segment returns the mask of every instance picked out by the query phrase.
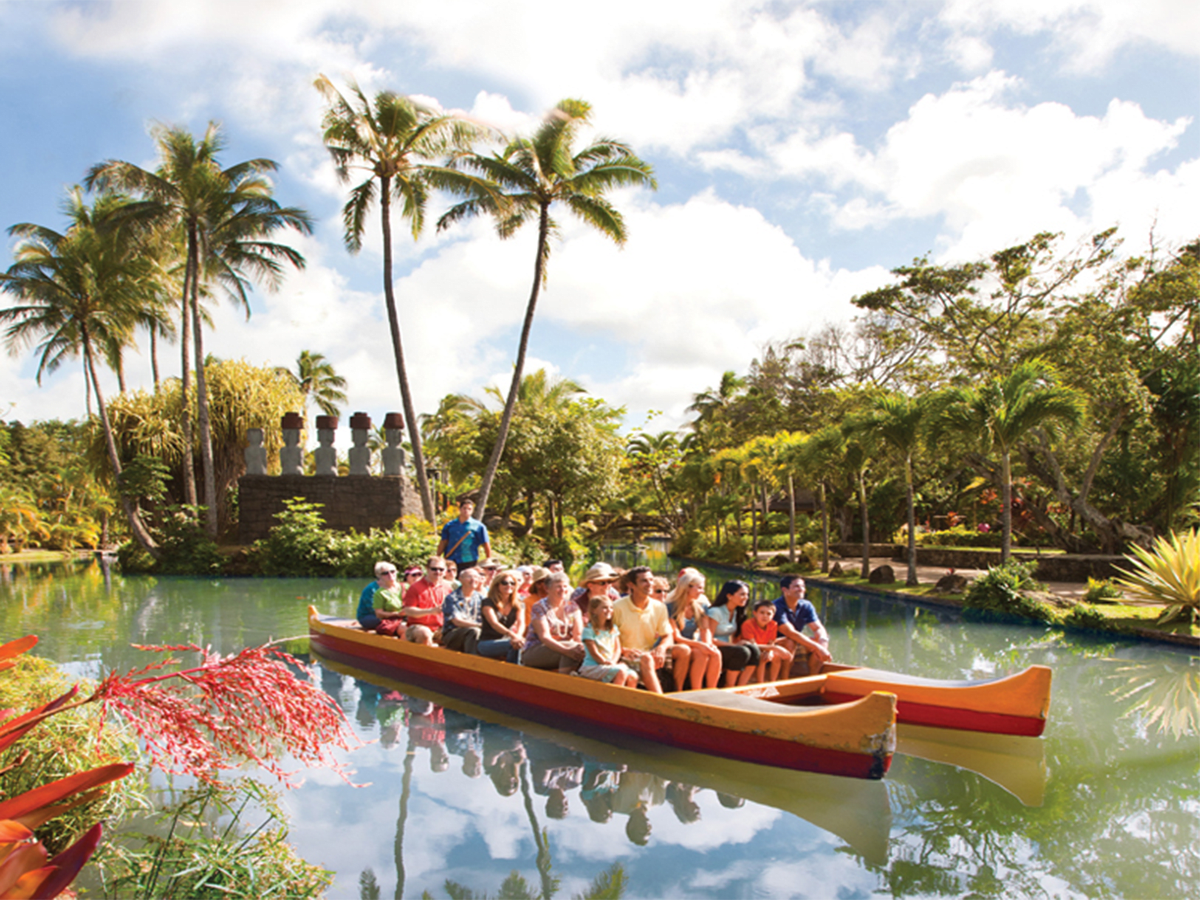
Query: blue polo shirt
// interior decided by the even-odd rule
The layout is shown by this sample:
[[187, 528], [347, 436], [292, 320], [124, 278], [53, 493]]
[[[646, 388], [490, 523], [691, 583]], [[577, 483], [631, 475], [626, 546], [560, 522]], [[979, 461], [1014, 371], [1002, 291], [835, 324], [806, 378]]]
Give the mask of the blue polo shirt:
[[794, 611], [789, 610], [785, 598], [781, 597], [774, 602], [775, 610], [774, 621], [780, 624], [787, 623], [802, 633], [805, 625], [819, 621], [815, 608], [810, 602], [804, 599], [799, 600]]
[[[448, 558], [454, 561], [461, 571], [463, 563], [473, 564], [477, 561], [481, 547], [489, 542], [487, 528], [478, 520], [471, 518], [464, 523], [456, 517], [444, 526], [441, 533], [441, 539], [445, 541]], [[457, 544], [457, 548], [449, 552]], [[460, 538], [464, 539], [459, 543]]]

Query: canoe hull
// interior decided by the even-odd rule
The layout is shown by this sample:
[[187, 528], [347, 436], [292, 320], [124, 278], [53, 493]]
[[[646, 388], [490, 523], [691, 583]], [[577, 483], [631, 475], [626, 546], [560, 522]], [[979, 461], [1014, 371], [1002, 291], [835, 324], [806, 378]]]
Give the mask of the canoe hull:
[[313, 609], [309, 619], [313, 651], [329, 659], [381, 674], [415, 681], [473, 702], [483, 701], [515, 714], [559, 727], [568, 726], [596, 734], [620, 733], [696, 752], [782, 768], [869, 779], [882, 778], [890, 764], [895, 738], [895, 700], [890, 694], [875, 692], [852, 703], [827, 709], [787, 710], [782, 716], [769, 708], [774, 704], [761, 703], [766, 710], [717, 708], [665, 695], [618, 688], [580, 678], [575, 678], [375, 635], [320, 618]]

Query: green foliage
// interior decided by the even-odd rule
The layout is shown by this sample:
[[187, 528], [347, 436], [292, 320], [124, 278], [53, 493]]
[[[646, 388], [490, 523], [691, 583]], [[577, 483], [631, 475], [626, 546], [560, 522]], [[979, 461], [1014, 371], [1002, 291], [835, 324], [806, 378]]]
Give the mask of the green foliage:
[[533, 535], [518, 536], [506, 529], [497, 529], [489, 531], [493, 553], [506, 563], [519, 564], [539, 564], [547, 558], [563, 558], [548, 552], [545, 543]]
[[1047, 607], [1032, 597], [1027, 596], [1027, 592], [1044, 590], [1044, 586], [1033, 578], [1034, 565], [1018, 561], [1010, 561], [989, 568], [987, 572], [974, 580], [967, 590], [964, 601], [968, 608], [1041, 621], [1049, 621], [1053, 618]]
[[357, 576], [371, 571], [375, 562], [387, 559], [402, 568], [412, 565], [420, 565], [436, 551], [437, 540], [431, 528], [406, 530], [402, 525], [385, 530], [371, 529], [366, 535], [355, 532], [344, 534], [327, 529], [320, 511], [322, 504], [309, 502], [300, 497], [284, 501], [286, 509], [275, 516], [278, 522], [264, 539], [256, 542], [250, 550], [250, 559], [256, 570], [265, 575], [302, 577]]
[[1107, 618], [1100, 612], [1085, 605], [1076, 605], [1062, 620], [1062, 625], [1085, 630], [1111, 631]]
[[140, 501], [144, 500], [154, 502], [160, 501], [166, 493], [166, 484], [170, 476], [170, 467], [162, 460], [156, 457], [143, 454], [139, 454], [135, 459], [126, 464], [118, 480], [118, 490], [123, 497]]
[[[23, 737], [19, 743], [0, 752], [0, 796], [10, 798], [58, 779], [113, 762], [137, 757], [137, 742], [132, 733], [110, 722], [99, 732], [99, 708], [90, 704], [51, 716]], [[51, 854], [57, 853], [95, 824], [124, 817], [133, 809], [144, 806], [143, 785], [137, 777], [128, 777], [112, 784], [97, 797], [54, 818], [37, 830], [38, 837]], [[14, 665], [0, 679], [0, 709], [28, 710], [38, 707], [65, 693], [72, 683], [52, 662], [26, 653], [13, 659]]]
[[154, 570], [160, 574], [183, 575], [219, 575], [225, 562], [215, 543], [202, 526], [203, 506], [170, 506], [161, 517], [159, 528], [159, 542], [162, 555]]
[[[128, 838], [119, 845], [112, 845], [97, 860], [101, 873], [104, 895], [131, 898], [240, 898], [255, 900], [270, 896], [293, 898], [321, 898], [332, 881], [334, 874], [299, 858], [287, 841], [286, 819], [272, 789], [247, 778], [230, 785], [219, 783], [200, 786], [187, 791], [179, 802], [161, 811], [158, 817], [166, 834], [143, 833], [138, 847]], [[267, 818], [250, 830], [246, 812], [253, 808], [261, 809]]]
[[1166, 606], [1159, 621], [1164, 624], [1185, 613], [1192, 623], [1200, 617], [1200, 530], [1194, 529], [1157, 538], [1152, 552], [1136, 546], [1132, 548], [1134, 556], [1128, 557], [1134, 568], [1116, 580], [1130, 595]]
[[[1003, 536], [999, 530], [989, 531], [981, 531], [962, 525], [958, 525], [948, 529], [931, 532], [921, 532], [917, 534], [917, 545], [932, 546], [984, 548], [1000, 548]], [[1013, 544], [1018, 544], [1017, 535], [1013, 534]]]
[[117, 561], [122, 572], [126, 574], [144, 574], [153, 572], [157, 563], [155, 559], [134, 541], [127, 541], [118, 548]]
[[1124, 598], [1124, 593], [1112, 579], [1094, 579], [1089, 577], [1087, 581], [1087, 589], [1084, 596], [1084, 602], [1093, 604], [1119, 600]]

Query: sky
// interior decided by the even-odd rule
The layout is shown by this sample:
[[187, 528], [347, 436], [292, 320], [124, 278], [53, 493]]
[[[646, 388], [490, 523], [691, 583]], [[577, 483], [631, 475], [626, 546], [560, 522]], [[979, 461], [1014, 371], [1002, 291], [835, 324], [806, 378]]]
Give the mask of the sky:
[[[627, 220], [628, 242], [620, 249], [563, 213], [533, 331], [526, 371], [544, 368], [624, 410], [626, 428], [656, 431], [683, 424], [693, 395], [717, 385], [724, 370], [744, 372], [765, 345], [854, 320], [852, 297], [888, 283], [890, 270], [923, 255], [940, 264], [977, 259], [1046, 230], [1062, 232], [1065, 247], [1116, 224], [1130, 254], [1200, 236], [1200, 5], [1191, 0], [809, 0], [612, 0], [600, 6], [529, 1], [168, 0], [59, 3], [0, 0], [0, 74], [7, 113], [0, 135], [0, 228], [23, 221], [63, 229], [62, 196], [99, 160], [120, 159], [154, 167], [153, 124], [184, 125], [199, 135], [215, 120], [227, 138], [224, 165], [263, 156], [277, 161], [276, 199], [313, 215], [314, 234], [287, 238], [308, 260], [274, 292], [255, 291], [250, 319], [228, 302], [215, 306], [205, 349], [219, 357], [290, 367], [303, 349], [323, 354], [349, 382], [338, 447], [349, 447], [348, 413], [363, 409], [376, 419], [401, 407], [386, 322], [377, 216], [359, 255], [345, 250], [339, 213], [347, 197], [321, 141], [322, 100], [312, 83], [322, 73], [342, 88], [353, 78], [368, 93], [387, 89], [478, 118], [512, 134], [527, 133], [563, 97], [585, 98], [593, 107], [595, 134], [623, 140], [654, 167], [659, 190], [622, 190], [611, 197]], [[536, 232], [532, 227], [502, 242], [484, 220], [413, 239], [405, 227], [395, 227], [395, 286], [417, 411], [432, 412], [447, 392], [482, 396], [485, 385], [507, 387], [533, 271]], [[81, 366], [69, 363], [37, 384], [33, 353], [0, 354], [0, 420], [82, 417], [85, 394]], [[148, 346], [126, 358], [131, 388], [151, 385]], [[178, 370], [177, 347], [159, 351], [165, 370]], [[0, 266], [10, 266], [13, 241], [5, 241]], [[450, 201], [437, 196], [430, 223]]]

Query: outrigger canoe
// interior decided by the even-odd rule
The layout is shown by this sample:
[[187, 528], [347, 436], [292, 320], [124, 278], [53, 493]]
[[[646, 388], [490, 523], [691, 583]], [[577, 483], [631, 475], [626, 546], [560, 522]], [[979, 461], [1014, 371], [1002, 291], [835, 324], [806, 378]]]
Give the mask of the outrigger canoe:
[[897, 695], [897, 719], [899, 723], [1016, 736], [1039, 736], [1043, 733], [1049, 708], [1052, 669], [1037, 664], [1013, 675], [984, 681], [951, 681], [911, 676], [873, 669], [826, 663], [818, 675], [724, 690], [783, 704], [834, 704], [858, 699], [874, 691], [888, 692]]
[[872, 691], [852, 701], [828, 706], [794, 706], [724, 691], [698, 691], [664, 695], [615, 687], [606, 684], [414, 643], [363, 631], [354, 620], [323, 616], [309, 606], [309, 627], [312, 649], [319, 656], [382, 675], [403, 678], [473, 702], [483, 701], [529, 719], [597, 734], [617, 733], [715, 756], [789, 769], [868, 779], [881, 779], [890, 765], [895, 746], [896, 696], [884, 691]]

